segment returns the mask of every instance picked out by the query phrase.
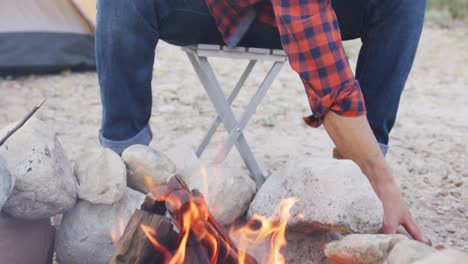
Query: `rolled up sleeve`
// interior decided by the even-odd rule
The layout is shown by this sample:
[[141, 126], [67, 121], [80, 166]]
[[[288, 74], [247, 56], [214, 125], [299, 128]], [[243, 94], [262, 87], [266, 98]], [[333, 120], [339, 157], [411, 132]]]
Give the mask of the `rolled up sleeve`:
[[338, 20], [329, 0], [272, 0], [273, 7], [283, 47], [287, 55], [292, 68], [298, 73], [304, 85], [310, 106], [312, 111], [312, 115], [304, 118], [307, 124], [313, 127], [320, 126], [326, 113], [332, 111], [343, 116], [353, 117], [366, 114], [365, 102], [359, 84], [355, 79], [344, 50], [342, 43]]

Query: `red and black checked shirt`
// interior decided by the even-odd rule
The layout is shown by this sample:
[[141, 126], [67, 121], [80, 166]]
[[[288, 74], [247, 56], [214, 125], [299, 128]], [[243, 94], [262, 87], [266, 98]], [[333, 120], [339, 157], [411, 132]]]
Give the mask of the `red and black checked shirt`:
[[280, 33], [282, 45], [292, 67], [299, 75], [304, 85], [313, 114], [303, 119], [312, 127], [317, 127], [321, 125], [324, 115], [330, 110], [340, 115], [352, 117], [366, 114], [366, 108], [359, 84], [354, 77], [342, 44], [338, 20], [329, 0], [205, 0], [216, 21], [218, 29], [228, 46], [236, 46], [250, 24], [255, 19], [278, 27]]

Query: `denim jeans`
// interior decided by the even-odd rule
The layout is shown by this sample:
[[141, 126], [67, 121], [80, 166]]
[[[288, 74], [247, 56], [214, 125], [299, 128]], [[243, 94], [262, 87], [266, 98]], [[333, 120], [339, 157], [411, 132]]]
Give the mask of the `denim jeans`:
[[[96, 39], [96, 55], [103, 111], [100, 139], [102, 145], [120, 153], [127, 147], [134, 144], [149, 144], [152, 136], [148, 123], [151, 115], [152, 101], [151, 81], [156, 45], [160, 39], [172, 44], [180, 46], [199, 44], [224, 44], [221, 36], [217, 30], [215, 23], [205, 4], [205, 0], [99, 0]], [[360, 38], [363, 44], [359, 55], [356, 72], [356, 79], [360, 82], [368, 112], [369, 123], [384, 153], [386, 152], [390, 133], [396, 118], [400, 98], [414, 59], [423, 24], [426, 0], [331, 0], [338, 17], [343, 40]], [[269, 25], [258, 22], [254, 22], [242, 39], [238, 46], [281, 49], [281, 43], [277, 29]]]

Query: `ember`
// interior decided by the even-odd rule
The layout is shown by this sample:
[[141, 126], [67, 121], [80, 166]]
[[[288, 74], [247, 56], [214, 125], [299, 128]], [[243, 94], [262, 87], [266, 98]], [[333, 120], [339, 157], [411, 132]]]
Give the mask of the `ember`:
[[238, 245], [233, 242], [224, 229], [212, 216], [202, 195], [198, 190], [191, 191], [182, 179], [176, 176], [171, 179], [167, 185], [154, 187], [139, 210], [135, 212], [118, 244], [110, 263], [153, 263], [176, 264], [189, 263], [212, 264], [221, 263], [244, 264], [258, 263], [255, 259], [245, 252], [250, 247], [268, 243], [269, 249], [261, 260], [264, 263], [286, 263], [281, 251], [286, 245], [285, 233], [287, 222], [289, 218], [289, 210], [297, 200], [292, 198], [282, 202], [277, 211], [271, 218], [256, 215], [246, 224], [239, 228], [232, 227], [230, 231], [231, 236], [236, 238]]

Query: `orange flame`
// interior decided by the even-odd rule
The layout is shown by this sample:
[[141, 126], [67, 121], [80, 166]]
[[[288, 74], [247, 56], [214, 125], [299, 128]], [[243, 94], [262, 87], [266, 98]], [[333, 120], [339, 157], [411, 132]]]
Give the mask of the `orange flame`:
[[145, 174], [144, 179], [145, 183], [149, 190], [153, 190], [156, 186], [154, 183], [152, 178], [146, 175]]
[[157, 251], [162, 253], [164, 256], [165, 260], [169, 260], [172, 257], [170, 253], [164, 246], [159, 243], [155, 237], [156, 237], [156, 231], [152, 228], [146, 225], [142, 224], [141, 223], [141, 228], [152, 244]]
[[117, 244], [123, 234], [125, 230], [125, 223], [123, 219], [124, 218], [118, 218], [117, 222], [117, 226], [110, 231], [111, 235], [111, 238], [114, 245], [118, 245]]
[[[157, 232], [149, 226], [141, 225], [141, 228], [156, 250], [164, 255], [166, 261], [162, 264], [183, 264], [187, 255], [187, 247], [189, 240], [192, 241], [192, 235], [197, 241], [206, 246], [210, 253], [209, 264], [223, 263], [220, 255], [221, 247], [217, 233], [206, 224], [210, 216], [209, 210], [206, 204], [194, 200], [184, 201], [182, 197], [176, 194], [170, 194], [160, 199], [165, 202], [167, 207], [176, 210], [171, 211], [181, 212], [181, 216], [174, 216], [181, 225], [176, 227], [182, 236], [176, 250], [173, 254], [157, 240]], [[247, 258], [246, 252], [251, 248], [267, 244], [268, 250], [261, 259], [261, 263], [274, 264], [283, 264], [287, 262], [281, 251], [285, 249], [287, 245], [286, 235], [287, 225], [291, 215], [290, 210], [298, 200], [297, 198], [288, 198], [280, 202], [273, 215], [269, 218], [261, 215], [255, 215], [244, 225], [239, 228], [231, 227], [229, 234], [232, 238], [236, 240], [238, 249], [237, 254], [237, 264], [247, 264]], [[213, 183], [213, 177], [208, 178], [206, 167], [202, 166], [199, 169], [204, 181], [204, 193], [208, 194], [208, 182]], [[145, 177], [146, 184], [150, 190], [154, 190], [155, 186], [150, 177]], [[303, 218], [303, 213], [299, 213], [296, 217]], [[227, 248], [229, 252], [233, 248]]]
[[203, 180], [203, 194], [207, 195], [209, 190], [208, 189], [208, 174], [205, 166], [203, 165], [201, 165], [199, 169], [201, 176], [202, 174]]
[[[281, 252], [282, 249], [286, 248], [287, 243], [285, 235], [288, 221], [290, 218], [290, 210], [292, 207], [298, 200], [297, 198], [289, 198], [282, 201], [275, 211], [273, 215], [269, 218], [259, 215], [255, 215], [250, 219], [248, 223], [236, 230], [231, 228], [230, 236], [237, 238], [239, 251], [239, 264], [244, 264], [245, 258], [245, 253], [249, 247], [256, 246], [266, 243], [269, 243], [269, 252], [262, 259], [261, 263], [282, 264], [286, 262], [284, 257]], [[255, 226], [259, 226], [259, 228], [255, 228]]]
[[[280, 251], [286, 248], [287, 243], [285, 235], [288, 221], [290, 217], [290, 210], [294, 204], [298, 201], [296, 198], [289, 198], [282, 201], [276, 210], [273, 216], [269, 218], [255, 214], [248, 223], [237, 229], [231, 228], [230, 235], [238, 240], [238, 264], [246, 264], [246, 252], [250, 247], [268, 243], [269, 247], [269, 251], [262, 259], [262, 263], [282, 264], [286, 263], [285, 258]], [[200, 204], [190, 201], [187, 208], [182, 215], [182, 225], [181, 230], [183, 236], [174, 255], [171, 256], [167, 249], [156, 240], [156, 231], [147, 226], [142, 225], [141, 227], [146, 235], [153, 245], [155, 249], [164, 254], [168, 260], [167, 264], [182, 264], [186, 256], [186, 250], [190, 232], [193, 232], [194, 236], [204, 241], [209, 247], [212, 253], [210, 259], [210, 264], [218, 263], [220, 248], [216, 235], [213, 231], [208, 229], [205, 223], [208, 219], [209, 212], [207, 206], [200, 206]], [[173, 205], [180, 205], [180, 201], [171, 201]], [[167, 198], [173, 200], [173, 196]]]

